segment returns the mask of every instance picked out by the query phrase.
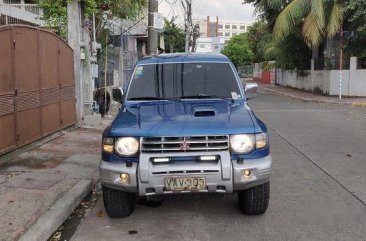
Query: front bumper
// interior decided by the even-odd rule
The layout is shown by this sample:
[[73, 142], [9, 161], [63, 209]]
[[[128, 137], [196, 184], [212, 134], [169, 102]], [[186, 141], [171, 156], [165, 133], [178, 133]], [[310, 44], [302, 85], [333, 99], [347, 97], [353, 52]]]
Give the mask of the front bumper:
[[[206, 162], [182, 161], [169, 164], [155, 165], [150, 161], [150, 157], [178, 157], [207, 155], [208, 152], [156, 154], [141, 154], [139, 163], [134, 163], [129, 167], [124, 163], [115, 163], [102, 161], [100, 165], [100, 173], [102, 184], [108, 187], [128, 192], [133, 192], [141, 196], [168, 194], [173, 194], [173, 192], [165, 190], [164, 179], [175, 177], [202, 177], [206, 178], [207, 190], [202, 190], [198, 192], [231, 193], [235, 191], [244, 190], [264, 183], [269, 181], [271, 169], [272, 160], [270, 155], [263, 158], [244, 160], [244, 163], [239, 163], [235, 160], [230, 160], [230, 152], [210, 152], [209, 155], [216, 155], [220, 156], [220, 161], [216, 162]], [[128, 183], [121, 183], [118, 177], [123, 173], [129, 174], [130, 179]], [[250, 170], [251, 174], [248, 178], [243, 174], [244, 170]], [[188, 191], [175, 192], [176, 193], [184, 193]]]

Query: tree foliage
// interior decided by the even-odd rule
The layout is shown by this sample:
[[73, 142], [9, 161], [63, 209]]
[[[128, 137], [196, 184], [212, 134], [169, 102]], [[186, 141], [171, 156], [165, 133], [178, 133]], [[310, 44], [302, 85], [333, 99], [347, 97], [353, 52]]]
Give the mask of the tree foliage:
[[185, 35], [184, 30], [177, 26], [175, 22], [177, 18], [178, 17], [173, 17], [169, 20], [165, 18], [164, 20], [165, 24], [163, 33], [166, 52], [172, 53], [177, 52], [184, 52], [185, 50]]
[[266, 59], [265, 57], [265, 53], [266, 49], [270, 47], [272, 42], [272, 35], [270, 31], [266, 22], [262, 21], [257, 21], [249, 28], [248, 35], [249, 42], [253, 53], [253, 62], [258, 63], [262, 62], [266, 60], [273, 60], [271, 59]]
[[221, 52], [225, 55], [233, 62], [236, 67], [251, 63], [254, 55], [252, 50], [250, 46], [249, 36], [248, 33], [243, 33], [233, 37], [228, 41], [227, 45], [223, 48]]
[[330, 37], [334, 37], [339, 30], [342, 22], [343, 6], [340, 2], [325, 0], [293, 0], [285, 6], [277, 18], [274, 28], [274, 36], [279, 39], [288, 36], [291, 30], [292, 29], [302, 23], [302, 34], [305, 41], [311, 49], [318, 48], [323, 39]]
[[292, 31], [289, 35], [282, 39], [278, 41], [274, 41], [268, 44], [264, 54], [264, 59], [269, 60], [275, 61], [275, 66], [281, 68], [289, 70], [307, 70], [311, 68], [310, 61], [312, 56], [312, 52], [305, 43], [302, 39], [301, 34], [301, 29], [299, 28]]
[[346, 11], [347, 9], [347, 14], [349, 17], [349, 22], [351, 22], [352, 23], [354, 27], [356, 27], [358, 31], [365, 31], [366, 29], [366, 1], [364, 0], [351, 0], [347, 3], [346, 7], [347, 5]]
[[362, 59], [366, 59], [366, 47], [365, 49], [366, 43], [366, 1], [362, 0], [349, 0], [346, 4], [346, 17], [348, 21], [345, 22], [345, 29], [348, 31], [344, 34], [345, 36], [345, 50], [346, 54], [352, 56], [356, 56]]
[[[83, 10], [83, 14], [87, 17], [93, 16], [91, 14], [96, 14], [97, 26], [98, 30], [101, 27], [103, 18], [103, 14], [107, 12], [111, 16], [124, 19], [127, 18], [132, 18], [137, 17], [141, 10], [147, 6], [147, 0], [78, 0], [81, 4]], [[37, 0], [38, 4], [44, 9], [44, 14], [42, 18], [45, 22], [47, 26], [51, 28], [55, 28], [59, 30], [61, 35], [64, 37], [67, 27], [67, 2], [72, 0]]]
[[344, 9], [344, 1], [338, 0], [269, 0], [244, 0], [248, 3], [253, 3], [256, 7], [256, 11], [261, 13], [261, 17], [263, 17], [269, 21], [270, 26], [272, 25], [274, 18], [273, 33], [274, 37], [279, 40], [284, 38], [290, 34], [292, 30], [302, 25], [302, 35], [305, 41], [310, 48], [314, 49], [318, 48], [322, 41], [326, 38], [335, 36], [339, 30], [341, 25]]

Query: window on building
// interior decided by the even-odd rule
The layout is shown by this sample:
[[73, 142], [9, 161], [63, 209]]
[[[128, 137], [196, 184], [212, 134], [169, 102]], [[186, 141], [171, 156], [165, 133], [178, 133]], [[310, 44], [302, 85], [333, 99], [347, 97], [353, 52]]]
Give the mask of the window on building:
[[237, 25], [232, 25], [232, 29], [237, 29]]
[[225, 25], [225, 29], [230, 29], [230, 25]]
[[223, 36], [223, 32], [219, 32], [218, 34], [219, 36]]
[[219, 29], [223, 29], [223, 25], [221, 24], [219, 24], [218, 27]]
[[240, 30], [246, 30], [246, 26], [240, 26]]
[[229, 37], [227, 36], [230, 36], [230, 34], [231, 33], [227, 32], [226, 31], [225, 36]]
[[232, 36], [236, 36], [238, 34], [236, 33], [232, 33]]

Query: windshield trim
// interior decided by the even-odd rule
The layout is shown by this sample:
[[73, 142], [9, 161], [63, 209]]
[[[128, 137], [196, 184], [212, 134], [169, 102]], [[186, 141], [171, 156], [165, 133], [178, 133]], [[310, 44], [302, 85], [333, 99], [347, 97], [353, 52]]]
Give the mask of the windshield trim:
[[[143, 66], [155, 65], [176, 64], [184, 64], [188, 63], [191, 64], [200, 63], [204, 63], [211, 64], [209, 63], [218, 64], [216, 63], [223, 64], [228, 64], [230, 67], [234, 76], [240, 91], [241, 97], [236, 100], [246, 100], [246, 98], [244, 92], [243, 85], [241, 82], [237, 72], [236, 71], [232, 63], [231, 62], [223, 61], [182, 61], [180, 62], [160, 62], [156, 63], [140, 64], [136, 64], [134, 69], [127, 87], [127, 90], [124, 98], [124, 102], [145, 102], [166, 101], [173, 101], [171, 100], [128, 100], [128, 96], [130, 91], [131, 83], [132, 85], [133, 78], [138, 67]], [[185, 101], [188, 100], [220, 100], [223, 98], [200, 98], [198, 99], [181, 99]]]

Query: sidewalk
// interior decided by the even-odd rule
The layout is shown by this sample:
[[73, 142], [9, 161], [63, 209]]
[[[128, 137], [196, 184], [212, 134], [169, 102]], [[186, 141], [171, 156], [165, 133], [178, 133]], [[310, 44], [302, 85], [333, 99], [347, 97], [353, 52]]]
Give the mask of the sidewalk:
[[274, 93], [292, 98], [297, 99], [304, 101], [309, 101], [327, 103], [332, 103], [341, 104], [360, 107], [366, 107], [366, 97], [350, 97], [352, 98], [345, 97], [340, 100], [338, 97], [332, 96], [327, 96], [319, 95], [309, 92], [292, 88], [279, 86], [271, 84], [266, 84], [258, 83], [261, 89], [265, 90], [265, 91]]
[[25, 240], [29, 241], [36, 240], [47, 240], [52, 233], [62, 224], [87, 194], [91, 191], [93, 184], [99, 180], [98, 166], [100, 159], [101, 133], [111, 120], [103, 120], [102, 126], [94, 129], [78, 129], [68, 132], [64, 132], [62, 136], [30, 151], [24, 153], [0, 166], [0, 240]]

